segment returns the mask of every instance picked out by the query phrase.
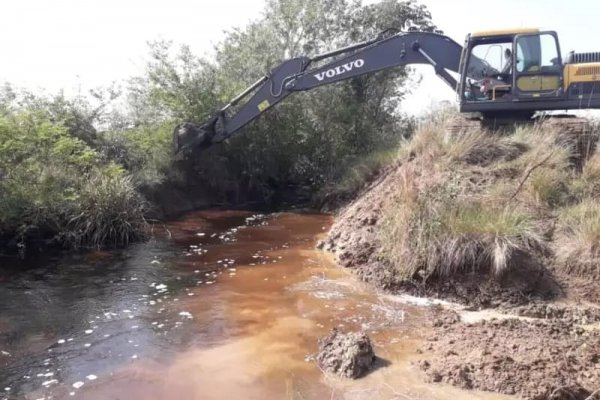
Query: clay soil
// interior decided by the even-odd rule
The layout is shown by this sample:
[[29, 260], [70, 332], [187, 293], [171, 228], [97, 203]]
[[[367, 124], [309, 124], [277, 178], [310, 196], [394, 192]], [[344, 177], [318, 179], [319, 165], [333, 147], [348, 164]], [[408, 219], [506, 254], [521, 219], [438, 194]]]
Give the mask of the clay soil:
[[522, 275], [499, 281], [483, 276], [470, 275], [440, 282], [403, 282], [378, 254], [377, 228], [384, 203], [392, 194], [402, 178], [401, 168], [394, 164], [380, 173], [351, 203], [341, 210], [328, 236], [318, 247], [334, 253], [339, 265], [353, 271], [360, 279], [392, 293], [407, 293], [450, 300], [462, 304], [468, 309], [494, 309], [509, 315], [509, 320], [502, 319], [465, 324], [454, 312], [435, 310], [431, 312], [432, 335], [421, 350], [423, 358], [420, 366], [432, 381], [449, 383], [460, 387], [512, 394], [519, 398], [540, 400], [553, 399], [585, 400], [600, 399], [600, 285], [595, 277], [573, 277], [545, 265], [542, 269], [526, 270]]
[[443, 311], [433, 318], [434, 332], [421, 350], [424, 356], [419, 365], [431, 381], [448, 383], [468, 389], [477, 389], [515, 395], [521, 398], [536, 400], [585, 400], [600, 399], [600, 395], [594, 393], [600, 386], [600, 332], [589, 325], [578, 324], [573, 317], [524, 320], [518, 319], [508, 319], [485, 321], [471, 324], [461, 322], [457, 316], [447, 315], [447, 311]]

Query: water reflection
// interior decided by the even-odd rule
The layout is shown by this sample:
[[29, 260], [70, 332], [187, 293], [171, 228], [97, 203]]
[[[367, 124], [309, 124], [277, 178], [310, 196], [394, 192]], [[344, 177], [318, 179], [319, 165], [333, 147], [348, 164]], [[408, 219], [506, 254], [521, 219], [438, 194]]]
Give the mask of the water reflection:
[[[234, 211], [206, 211], [191, 214], [166, 226], [152, 242], [135, 245], [124, 251], [68, 257], [13, 274], [0, 281], [0, 389], [0, 399], [124, 398], [131, 399], [321, 399], [424, 398], [499, 399], [503, 397], [426, 384], [411, 363], [423, 333], [423, 313], [420, 308], [395, 301], [366, 289], [334, 265], [327, 255], [314, 250], [314, 242], [332, 224], [329, 216], [313, 214], [282, 214], [266, 216]], [[392, 364], [354, 383], [323, 376], [309, 356], [316, 351], [317, 339], [334, 327], [367, 330], [374, 340], [378, 354]]]

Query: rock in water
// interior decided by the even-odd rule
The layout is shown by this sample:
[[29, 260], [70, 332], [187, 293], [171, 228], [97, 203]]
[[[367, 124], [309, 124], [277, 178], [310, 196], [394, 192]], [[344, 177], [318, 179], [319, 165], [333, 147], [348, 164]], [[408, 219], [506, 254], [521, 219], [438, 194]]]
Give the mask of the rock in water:
[[317, 356], [317, 362], [322, 370], [339, 375], [343, 377], [355, 379], [358, 378], [370, 370], [376, 358], [369, 337], [363, 332], [358, 332], [344, 333], [334, 328], [328, 336], [324, 337], [319, 340], [319, 352]]

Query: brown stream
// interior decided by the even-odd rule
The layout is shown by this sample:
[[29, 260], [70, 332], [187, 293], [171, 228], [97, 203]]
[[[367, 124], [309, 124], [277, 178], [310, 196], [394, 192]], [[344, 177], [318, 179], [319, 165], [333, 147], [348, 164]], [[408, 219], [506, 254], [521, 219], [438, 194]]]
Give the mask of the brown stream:
[[[1, 260], [0, 280], [0, 399], [204, 399], [509, 399], [505, 396], [457, 389], [449, 386], [428, 383], [415, 362], [421, 356], [415, 353], [428, 335], [424, 309], [373, 291], [333, 264], [329, 255], [313, 249], [317, 240], [333, 222], [327, 215], [286, 213], [258, 216], [248, 212], [228, 211], [203, 211], [190, 214], [159, 229], [154, 240], [119, 251], [63, 257], [23, 266], [14, 261]], [[349, 330], [365, 329], [375, 342], [375, 351], [382, 360], [378, 368], [362, 379], [351, 381], [324, 375], [310, 357], [317, 351], [317, 339], [334, 327]]]

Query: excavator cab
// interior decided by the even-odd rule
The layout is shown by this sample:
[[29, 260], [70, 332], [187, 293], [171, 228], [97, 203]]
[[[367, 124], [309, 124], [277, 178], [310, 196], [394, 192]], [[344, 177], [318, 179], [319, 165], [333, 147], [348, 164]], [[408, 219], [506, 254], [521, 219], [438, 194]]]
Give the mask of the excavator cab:
[[521, 29], [516, 30], [478, 32], [467, 36], [461, 63], [461, 110], [482, 112], [488, 114], [504, 113], [512, 111], [523, 111], [546, 108], [536, 103], [563, 99], [563, 68], [558, 38], [554, 31], [540, 31], [536, 29]]

